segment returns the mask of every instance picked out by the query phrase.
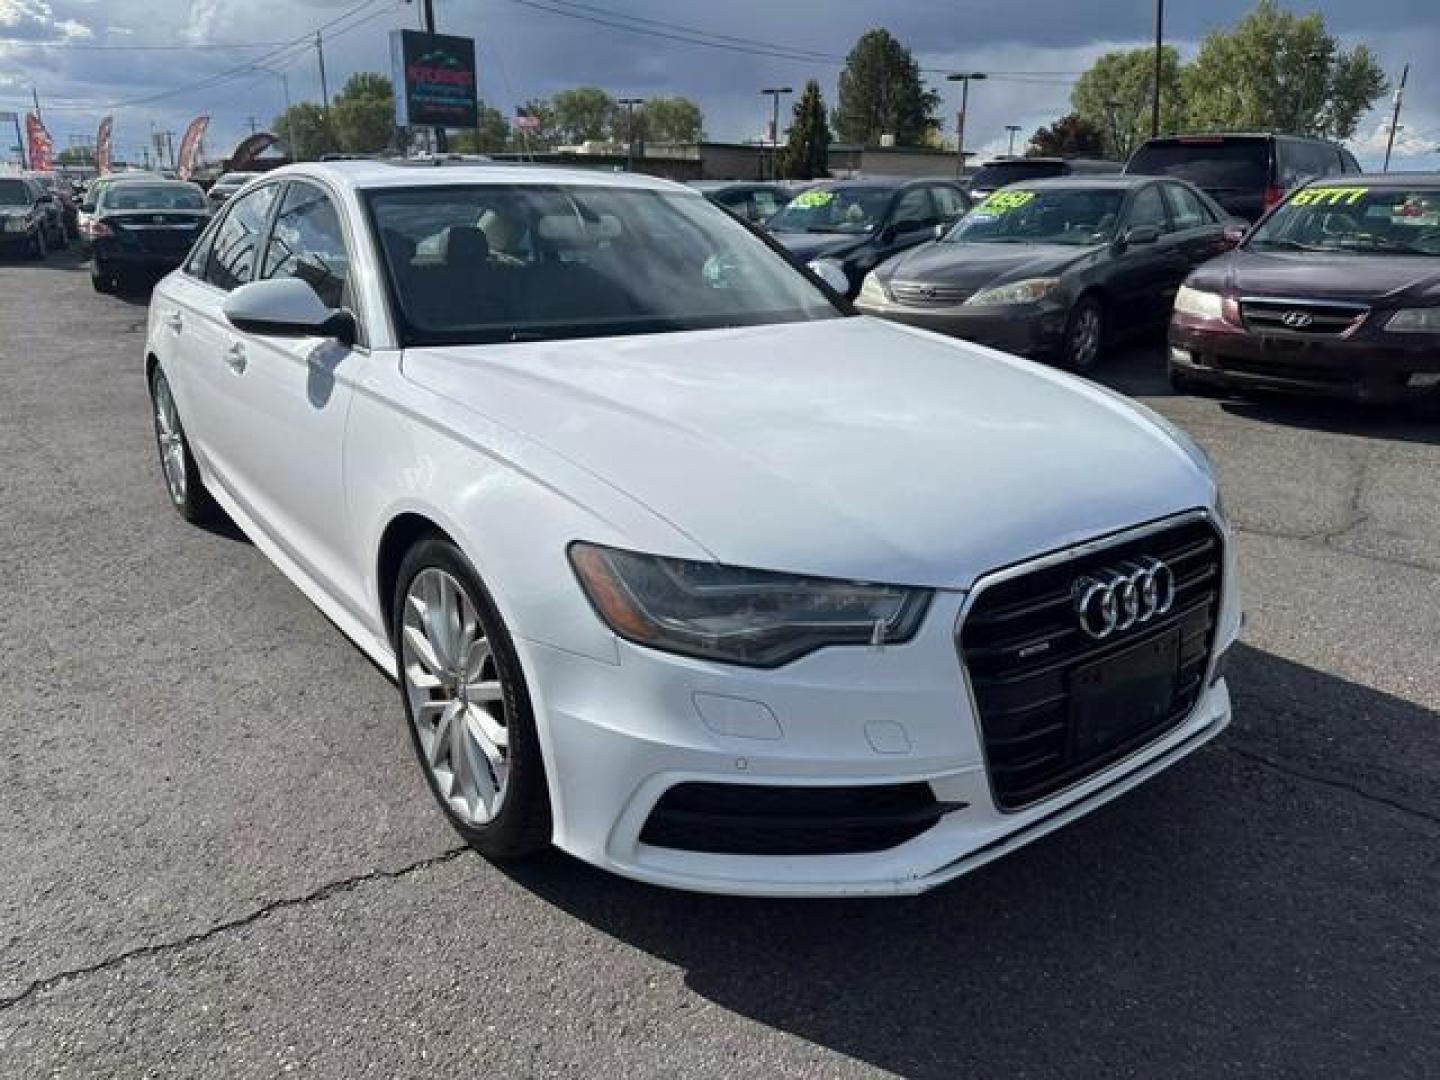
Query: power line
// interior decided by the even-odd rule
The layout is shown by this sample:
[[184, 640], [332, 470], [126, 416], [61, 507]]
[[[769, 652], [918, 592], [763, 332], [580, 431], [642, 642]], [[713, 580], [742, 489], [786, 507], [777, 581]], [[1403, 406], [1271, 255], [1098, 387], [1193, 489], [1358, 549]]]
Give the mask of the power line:
[[36, 49], [78, 51], [229, 51], [250, 49], [273, 48], [287, 43], [281, 42], [224, 43], [205, 43], [186, 45], [164, 44], [134, 44], [94, 43], [70, 41], [41, 41], [9, 37], [0, 37], [0, 44], [26, 46]]

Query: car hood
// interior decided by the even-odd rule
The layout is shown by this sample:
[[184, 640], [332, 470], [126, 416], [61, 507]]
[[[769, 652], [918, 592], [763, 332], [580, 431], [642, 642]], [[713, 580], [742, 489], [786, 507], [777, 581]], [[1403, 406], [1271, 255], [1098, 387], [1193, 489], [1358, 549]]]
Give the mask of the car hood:
[[1417, 299], [1440, 301], [1440, 259], [1420, 256], [1298, 252], [1257, 252], [1241, 249], [1212, 260], [1192, 274], [1190, 285], [1215, 291], [1302, 298], [1324, 298], [1368, 300]]
[[983, 572], [1035, 554], [1212, 502], [1212, 481], [1161, 424], [1108, 390], [988, 349], [878, 320], [848, 317], [820, 322], [605, 339], [408, 349], [401, 364], [406, 378], [540, 444], [642, 504], [721, 563], [854, 579], [965, 589]]
[[1088, 246], [937, 242], [923, 245], [883, 265], [878, 272], [882, 279], [950, 285], [972, 289], [1039, 276], [1054, 276], [1101, 250], [1101, 246]]
[[866, 243], [870, 238], [870, 234], [851, 234], [792, 232], [779, 231], [771, 233], [772, 237], [800, 261], [805, 262], [824, 256], [842, 256]]

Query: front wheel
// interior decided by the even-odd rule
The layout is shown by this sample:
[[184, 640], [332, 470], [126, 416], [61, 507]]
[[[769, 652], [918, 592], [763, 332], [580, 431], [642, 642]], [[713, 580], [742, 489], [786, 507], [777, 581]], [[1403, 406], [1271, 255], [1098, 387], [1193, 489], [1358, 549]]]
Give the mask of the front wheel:
[[33, 241], [31, 254], [34, 259], [38, 261], [44, 260], [47, 256], [48, 252], [45, 236], [45, 231], [42, 226], [36, 233]]
[[1088, 373], [1098, 365], [1102, 352], [1104, 328], [1104, 312], [1099, 300], [1093, 296], [1082, 296], [1072, 308], [1066, 323], [1062, 353], [1065, 366], [1076, 372]]
[[398, 676], [415, 752], [432, 793], [455, 830], [488, 858], [513, 859], [537, 853], [551, 842], [551, 821], [545, 772], [527, 687], [511, 639], [487, 591], [460, 550], [446, 538], [433, 536], [419, 542], [403, 559], [394, 594], [391, 632], [397, 656]]

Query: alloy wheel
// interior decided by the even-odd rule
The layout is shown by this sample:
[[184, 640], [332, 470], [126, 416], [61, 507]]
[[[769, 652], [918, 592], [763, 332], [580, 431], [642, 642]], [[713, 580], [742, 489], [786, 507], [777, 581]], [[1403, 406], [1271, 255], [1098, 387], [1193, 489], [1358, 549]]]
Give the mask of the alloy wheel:
[[507, 793], [510, 771], [510, 732], [505, 713], [505, 693], [491, 643], [479, 622], [474, 603], [456, 577], [436, 567], [427, 567], [414, 576], [404, 598], [400, 646], [404, 686], [423, 761], [436, 789], [455, 817], [468, 826], [484, 825], [498, 815]]
[[1093, 365], [1098, 356], [1100, 344], [1100, 316], [1097, 308], [1092, 304], [1086, 304], [1076, 315], [1071, 329], [1069, 353], [1072, 364], [1079, 369], [1086, 369]]
[[178, 505], [185, 505], [188, 483], [184, 440], [176, 408], [168, 384], [163, 375], [156, 375], [153, 398], [156, 438], [167, 486], [172, 499]]

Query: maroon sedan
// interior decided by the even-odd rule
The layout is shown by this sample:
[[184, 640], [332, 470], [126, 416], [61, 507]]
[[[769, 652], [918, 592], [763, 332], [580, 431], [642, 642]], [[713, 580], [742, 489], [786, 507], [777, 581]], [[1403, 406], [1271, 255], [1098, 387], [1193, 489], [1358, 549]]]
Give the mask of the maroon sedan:
[[1172, 384], [1179, 390], [1265, 388], [1383, 401], [1420, 396], [1440, 402], [1440, 173], [1328, 178], [1300, 188], [1260, 222], [1237, 249], [1196, 269], [1177, 295], [1169, 332], [1169, 370]]

